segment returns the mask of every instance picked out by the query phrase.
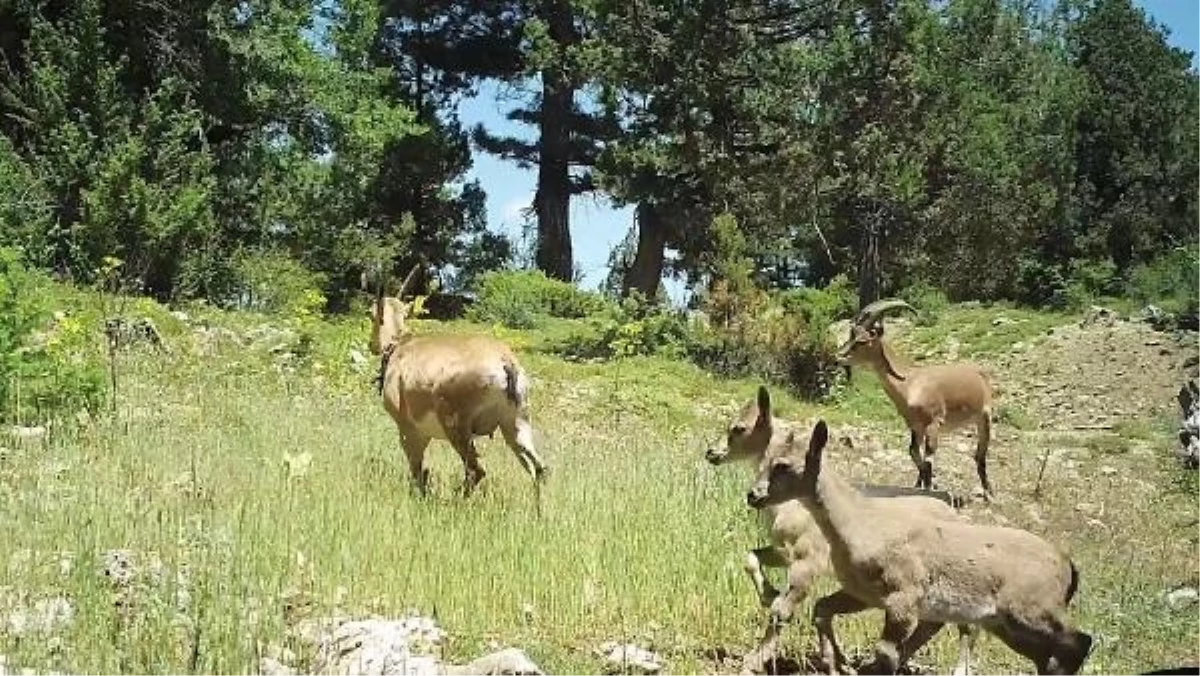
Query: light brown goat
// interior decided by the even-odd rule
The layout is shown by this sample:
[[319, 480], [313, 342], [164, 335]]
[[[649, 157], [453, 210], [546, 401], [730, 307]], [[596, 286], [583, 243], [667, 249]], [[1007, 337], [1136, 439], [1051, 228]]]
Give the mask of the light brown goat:
[[[745, 658], [745, 667], [752, 671], [761, 671], [777, 656], [780, 633], [810, 589], [815, 578], [829, 569], [829, 546], [809, 511], [801, 502], [793, 500], [763, 508], [762, 513], [767, 526], [771, 545], [752, 550], [746, 554], [744, 566], [762, 606], [769, 609], [768, 622], [759, 646]], [[788, 438], [794, 426], [773, 416], [770, 395], [766, 387], [760, 387], [756, 399], [749, 401], [728, 426], [725, 441], [706, 450], [706, 458], [713, 466], [742, 461], [754, 464], [760, 477], [764, 477], [775, 459], [792, 451]], [[876, 499], [899, 502], [928, 519], [963, 519], [951, 505], [950, 494], [887, 486], [867, 486], [863, 489]], [[975, 632], [968, 629], [960, 632], [960, 652], [955, 674], [968, 674]], [[764, 567], [787, 568], [787, 587], [781, 595], [765, 578]]]
[[[747, 503], [758, 509], [799, 499], [808, 507], [830, 546], [831, 561], [843, 589], [817, 601], [813, 611], [825, 667], [840, 670], [846, 662], [833, 634], [832, 617], [873, 608], [884, 609], [884, 625], [872, 669], [893, 674], [904, 659], [929, 640], [947, 622], [977, 624], [1035, 663], [1038, 673], [1077, 673], [1090, 651], [1092, 637], [1065, 624], [1066, 607], [1078, 587], [1078, 570], [1062, 551], [1034, 534], [1019, 529], [924, 518], [897, 501], [885, 502], [868, 499], [821, 463], [829, 432], [824, 421], [819, 421], [812, 431], [806, 455], [790, 454], [774, 459], [768, 473], [748, 491]], [[788, 445], [797, 445], [793, 432]]]
[[979, 366], [969, 362], [916, 366], [902, 362], [885, 340], [882, 319], [885, 313], [896, 310], [916, 311], [904, 301], [884, 300], [869, 305], [861, 310], [852, 323], [849, 339], [840, 347], [839, 356], [843, 364], [868, 367], [876, 373], [885, 391], [910, 430], [910, 456], [917, 470], [916, 486], [929, 489], [933, 486], [932, 456], [938, 448], [940, 434], [970, 425], [975, 425], [977, 439], [975, 455], [976, 469], [986, 499], [993, 495], [986, 468], [991, 432], [992, 395], [991, 385]]
[[397, 297], [385, 297], [380, 282], [370, 314], [372, 323], [370, 351], [381, 356], [380, 385], [385, 408], [395, 421], [414, 482], [423, 493], [427, 489], [428, 471], [424, 466], [425, 451], [431, 439], [445, 439], [456, 449], [465, 468], [464, 491], [469, 493], [485, 475], [474, 444], [475, 436], [490, 436], [499, 428], [507, 445], [539, 486], [548, 468], [535, 449], [528, 407], [528, 378], [508, 345], [487, 335], [411, 335], [404, 324], [410, 307], [400, 299], [413, 277], [411, 272]]

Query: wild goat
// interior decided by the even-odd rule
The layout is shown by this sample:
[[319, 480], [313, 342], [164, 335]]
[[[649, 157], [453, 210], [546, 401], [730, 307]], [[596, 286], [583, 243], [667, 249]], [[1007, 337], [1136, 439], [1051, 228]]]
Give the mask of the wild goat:
[[528, 378], [509, 346], [487, 335], [429, 335], [415, 336], [406, 331], [405, 320], [411, 306], [400, 300], [418, 268], [414, 268], [406, 279], [397, 297], [385, 297], [382, 282], [378, 284], [374, 303], [369, 313], [372, 323], [370, 350], [381, 357], [379, 384], [384, 406], [396, 424], [413, 479], [422, 492], [427, 491], [428, 471], [424, 466], [425, 450], [432, 439], [446, 439], [459, 454], [465, 469], [464, 492], [470, 493], [485, 475], [474, 444], [474, 436], [492, 435], [498, 427], [506, 443], [539, 487], [548, 467], [535, 450], [528, 408]]
[[[753, 671], [760, 671], [776, 656], [780, 632], [810, 588], [814, 578], [829, 569], [829, 546], [809, 511], [801, 502], [793, 500], [763, 509], [771, 544], [747, 552], [744, 566], [763, 607], [769, 608], [768, 623], [759, 647], [746, 658], [745, 666]], [[792, 452], [787, 439], [793, 426], [773, 416], [770, 395], [766, 387], [760, 387], [756, 399], [749, 401], [729, 425], [725, 442], [707, 450], [706, 458], [713, 466], [742, 461], [753, 462], [762, 477], [776, 457]], [[951, 505], [952, 499], [948, 493], [884, 486], [863, 487], [874, 499], [899, 502], [928, 519], [957, 519], [961, 517]], [[969, 674], [970, 655], [976, 633], [970, 629], [960, 632], [960, 652], [955, 674]], [[787, 568], [787, 589], [782, 595], [765, 579], [763, 567]]]
[[[842, 589], [817, 601], [813, 610], [825, 668], [839, 670], [846, 662], [833, 634], [832, 617], [873, 608], [884, 609], [884, 625], [872, 668], [893, 674], [906, 656], [913, 654], [947, 622], [976, 624], [1034, 663], [1038, 673], [1077, 673], [1091, 650], [1092, 637], [1065, 624], [1065, 610], [1079, 584], [1077, 567], [1063, 552], [1036, 535], [1023, 530], [949, 520], [931, 520], [898, 501], [884, 502], [866, 498], [832, 471], [821, 466], [829, 431], [823, 419], [813, 428], [806, 455], [786, 454], [773, 460], [768, 472], [748, 491], [747, 503], [756, 509], [800, 499], [807, 506], [830, 546], [831, 560]], [[789, 447], [796, 444], [794, 432], [789, 435]]]
[[870, 304], [859, 312], [852, 322], [849, 339], [839, 348], [839, 358], [845, 366], [857, 365], [869, 367], [876, 373], [885, 391], [910, 430], [910, 456], [917, 470], [917, 487], [932, 489], [933, 473], [931, 457], [938, 449], [939, 435], [974, 423], [977, 439], [975, 457], [977, 472], [986, 500], [993, 496], [986, 469], [991, 430], [992, 388], [978, 365], [965, 362], [936, 365], [915, 366], [903, 364], [885, 340], [882, 318], [890, 310], [905, 310], [916, 313], [915, 309], [902, 300], [883, 300]]

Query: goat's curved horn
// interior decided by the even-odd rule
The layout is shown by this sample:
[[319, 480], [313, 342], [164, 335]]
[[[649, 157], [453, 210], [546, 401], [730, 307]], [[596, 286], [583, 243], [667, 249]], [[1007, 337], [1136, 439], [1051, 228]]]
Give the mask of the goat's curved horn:
[[874, 324], [883, 316], [891, 311], [898, 310], [905, 310], [914, 314], [918, 314], [917, 310], [903, 300], [897, 299], [887, 299], [874, 302], [861, 309], [854, 319], [854, 324], [861, 326], [868, 326]]
[[420, 261], [413, 266], [413, 267], [406, 277], [400, 289], [397, 294], [397, 298], [403, 299], [403, 298], [409, 287], [422, 267]]
[[384, 288], [383, 275], [381, 269], [377, 267], [376, 272], [375, 315], [380, 322], [383, 316], [384, 292]]

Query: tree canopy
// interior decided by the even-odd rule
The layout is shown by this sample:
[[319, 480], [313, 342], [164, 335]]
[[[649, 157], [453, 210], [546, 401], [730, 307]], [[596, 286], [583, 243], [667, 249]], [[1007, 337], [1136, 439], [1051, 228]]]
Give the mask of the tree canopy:
[[[81, 282], [91, 281], [106, 256], [122, 258], [128, 279], [158, 298], [238, 302], [245, 260], [283, 258], [314, 275], [335, 308], [355, 293], [361, 271], [379, 262], [398, 272], [421, 262], [429, 277], [462, 288], [484, 271], [514, 265], [512, 244], [487, 223], [485, 186], [466, 180], [476, 150], [537, 170], [535, 265], [549, 276], [569, 280], [575, 275], [569, 204], [587, 192], [636, 208], [636, 227], [613, 255], [612, 291], [656, 294], [667, 275], [703, 290], [721, 275], [717, 217], [738, 227], [758, 285], [777, 288], [823, 284], [841, 273], [855, 280], [861, 303], [915, 285], [929, 285], [956, 299], [1012, 299], [1037, 305], [1056, 302], [1073, 278], [1108, 287], [1196, 239], [1199, 93], [1193, 55], [1167, 45], [1166, 33], [1128, 0], [1062, 0], [1054, 4], [1009, 0], [621, 0], [213, 0], [198, 2], [0, 1], [0, 245], [20, 245], [29, 263]], [[508, 116], [531, 127], [532, 142], [462, 124], [457, 107], [491, 80], [527, 94]]]

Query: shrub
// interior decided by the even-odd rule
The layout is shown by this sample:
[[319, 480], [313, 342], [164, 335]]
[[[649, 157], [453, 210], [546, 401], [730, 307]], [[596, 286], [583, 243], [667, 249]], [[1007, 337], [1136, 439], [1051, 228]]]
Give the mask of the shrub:
[[267, 313], [282, 312], [294, 314], [302, 310], [311, 311], [312, 298], [320, 296], [323, 310], [324, 299], [320, 291], [326, 281], [324, 276], [310, 270], [285, 253], [272, 250], [258, 251], [241, 251], [234, 259], [232, 270], [234, 278], [232, 283], [233, 289], [228, 303], [239, 309], [250, 310]]
[[924, 281], [920, 281], [908, 286], [899, 296], [914, 307], [918, 312], [916, 322], [921, 325], [931, 325], [935, 323], [940, 315], [950, 304], [947, 295], [940, 289]]
[[1176, 248], [1151, 262], [1134, 268], [1129, 275], [1128, 290], [1129, 296], [1140, 303], [1158, 305], [1161, 309], [1184, 318], [1196, 318], [1200, 298], [1196, 292], [1200, 271], [1200, 247], [1193, 245]]
[[1102, 298], [1118, 296], [1121, 290], [1120, 278], [1115, 264], [1109, 259], [1095, 261], [1083, 259], [1072, 261], [1069, 267], [1070, 271], [1064, 293], [1064, 306], [1073, 309], [1078, 309]]
[[1067, 283], [1059, 267], [1031, 258], [1022, 258], [1018, 265], [1018, 277], [1016, 287], [1016, 301], [1021, 304], [1037, 308], [1049, 307], [1061, 309], [1067, 305]]
[[497, 271], [486, 273], [480, 277], [477, 290], [477, 299], [466, 313], [470, 320], [488, 323], [499, 323], [510, 328], [533, 328], [545, 317], [580, 318], [600, 313], [608, 305], [598, 294], [582, 290], [569, 283], [548, 278], [540, 271], [523, 270], [519, 271]]
[[716, 299], [729, 320], [722, 324], [714, 324], [711, 330], [692, 339], [690, 353], [692, 357], [701, 367], [726, 375], [755, 375], [786, 386], [798, 395], [811, 398], [821, 398], [829, 393], [839, 373], [830, 328], [834, 320], [851, 312], [857, 299], [847, 279], [840, 276], [824, 289], [810, 288], [789, 291], [773, 297], [757, 289], [748, 289], [749, 293], [735, 294], [722, 284], [713, 285], [719, 293], [705, 298], [706, 304]]
[[684, 314], [660, 302], [648, 301], [640, 294], [635, 293], [616, 305], [610, 305], [606, 311], [590, 318], [584, 328], [574, 332], [552, 349], [567, 357], [587, 359], [608, 359], [621, 357], [657, 355], [680, 359], [688, 353], [694, 330]]
[[94, 410], [102, 403], [104, 391], [104, 374], [99, 357], [95, 330], [77, 317], [64, 315], [50, 326], [50, 313], [43, 300], [48, 297], [49, 280], [24, 268], [19, 250], [0, 247], [0, 418], [21, 421], [40, 420], [63, 413], [72, 413], [82, 408]]
[[786, 310], [798, 314], [806, 324], [823, 322], [830, 325], [837, 318], [851, 315], [855, 310], [857, 302], [857, 294], [848, 277], [842, 273], [833, 278], [825, 288], [806, 287], [785, 292], [781, 296], [781, 300]]

